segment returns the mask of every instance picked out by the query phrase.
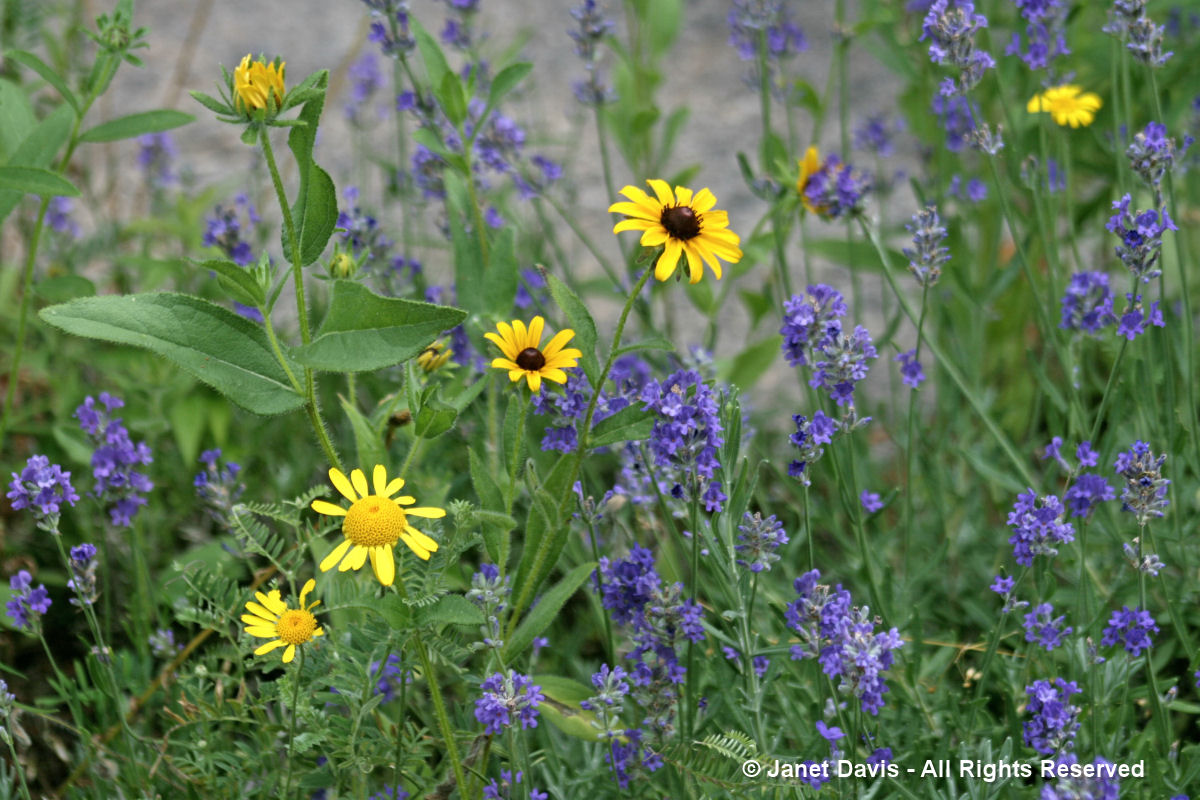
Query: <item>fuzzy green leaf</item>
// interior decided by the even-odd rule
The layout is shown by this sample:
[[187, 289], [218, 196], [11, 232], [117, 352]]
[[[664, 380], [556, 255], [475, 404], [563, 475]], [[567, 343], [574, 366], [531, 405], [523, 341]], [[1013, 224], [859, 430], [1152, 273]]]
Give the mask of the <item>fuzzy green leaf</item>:
[[161, 109], [128, 115], [100, 124], [86, 131], [79, 137], [79, 141], [95, 143], [118, 141], [146, 134], [170, 130], [188, 124], [196, 119], [193, 115], [178, 111], [166, 109]]
[[565, 604], [594, 571], [597, 566], [596, 562], [589, 562], [575, 567], [557, 583], [542, 595], [538, 603], [519, 624], [513, 634], [506, 640], [504, 648], [504, 662], [508, 663], [523, 653], [528, 646], [554, 622]]
[[0, 166], [0, 190], [12, 191], [49, 197], [59, 196], [76, 197], [80, 195], [79, 191], [72, 183], [56, 173], [42, 168], [11, 166]]
[[626, 407], [595, 425], [589, 438], [590, 446], [594, 448], [631, 441], [639, 441], [649, 438], [655, 422], [654, 415], [642, 407], [641, 403]]
[[31, 69], [55, 88], [73, 109], [78, 113], [80, 106], [77, 98], [60, 75], [33, 53], [21, 50], [10, 50], [5, 53], [6, 57]]
[[596, 355], [597, 331], [594, 321], [586, 307], [572, 289], [551, 273], [545, 275], [551, 295], [568, 320], [575, 334], [573, 339], [567, 346], [579, 349], [582, 353], [580, 363], [585, 373], [594, 386], [598, 379], [600, 370]]

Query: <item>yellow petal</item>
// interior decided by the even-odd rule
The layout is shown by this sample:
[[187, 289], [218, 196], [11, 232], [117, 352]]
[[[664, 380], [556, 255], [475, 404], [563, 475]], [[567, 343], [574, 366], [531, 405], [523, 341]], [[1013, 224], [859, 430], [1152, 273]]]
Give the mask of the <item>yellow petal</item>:
[[348, 556], [343, 563], [342, 568], [344, 572], [348, 563], [350, 570], [358, 570], [362, 568], [366, 562], [368, 557], [368, 548], [356, 544]]
[[700, 190], [691, 201], [691, 205], [694, 211], [700, 214], [710, 211], [716, 203], [716, 199], [712, 192], [706, 187]]
[[491, 363], [491, 366], [495, 368], [510, 370], [522, 370], [514, 361], [504, 358], [496, 357]]
[[527, 381], [531, 392], [537, 393], [540, 389], [541, 385], [541, 375], [531, 371], [526, 373]]
[[267, 594], [260, 592], [256, 592], [256, 596], [260, 603], [276, 615], [284, 613], [287, 609], [286, 604], [281, 600], [280, 591], [276, 589], [271, 591]]
[[278, 631], [276, 627], [256, 627], [248, 625], [244, 630], [249, 635], [256, 638], [274, 638], [278, 636]]
[[347, 510], [330, 502], [318, 499], [311, 502], [311, 508], [315, 511], [320, 514], [331, 516], [346, 516]]
[[309, 578], [301, 589], [299, 600], [299, 606], [304, 609], [305, 606], [305, 601], [307, 596], [315, 587], [315, 579]]
[[544, 318], [540, 315], [534, 317], [530, 324], [528, 334], [529, 338], [531, 342], [530, 347], [537, 348], [540, 343], [543, 334], [544, 326]]
[[408, 533], [401, 533], [400, 538], [411, 551], [419, 558], [428, 562], [431, 556], [431, 552], [419, 546]]
[[687, 243], [683, 249], [688, 263], [689, 283], [694, 284], [699, 283], [703, 276], [703, 265], [700, 258], [696, 252], [695, 247]]
[[394, 556], [390, 545], [373, 548], [372, 553], [373, 568], [376, 576], [382, 586], [391, 586], [394, 580], [395, 572]]
[[656, 247], [662, 244], [668, 239], [670, 235], [664, 227], [660, 225], [654, 225], [646, 228], [639, 242], [642, 247]]
[[563, 329], [558, 332], [550, 341], [542, 351], [544, 358], [549, 360], [559, 353], [562, 349], [575, 335], [573, 329]]
[[319, 568], [323, 573], [329, 570], [335, 565], [342, 560], [353, 543], [349, 539], [345, 539], [320, 562]]
[[445, 509], [433, 507], [416, 507], [403, 509], [405, 514], [419, 517], [435, 519], [445, 517], [446, 513]]
[[282, 659], [283, 663], [290, 663], [294, 658], [296, 649], [296, 645], [292, 644], [289, 644], [283, 655]]
[[675, 194], [677, 201], [677, 205], [682, 206], [692, 206], [693, 191], [689, 188], [676, 185], [675, 190]]
[[395, 502], [399, 505], [412, 505], [415, 501], [415, 497], [409, 495], [405, 495], [400, 497], [394, 498], [394, 502]]
[[518, 382], [525, 375], [525, 371], [519, 368], [515, 369], [509, 369], [508, 376], [511, 382]]
[[[499, 347], [506, 357], [510, 359], [514, 359], [518, 353], [509, 343], [506, 339], [497, 334], [492, 332], [484, 333], [485, 338], [492, 342]], [[505, 323], [498, 323], [502, 325]]]
[[346, 475], [336, 468], [329, 469], [329, 478], [331, 482], [342, 495], [352, 502], [356, 501], [360, 498], [355, 493]]
[[279, 614], [272, 613], [261, 605], [252, 601], [246, 602], [246, 609], [257, 619], [262, 620], [264, 624], [273, 624], [278, 621]]
[[383, 464], [378, 464], [373, 468], [372, 483], [372, 487], [376, 495], [385, 496], [385, 491], [387, 484], [387, 471]]
[[675, 272], [679, 259], [681, 248], [681, 243], [677, 240], [673, 239], [669, 239], [665, 245], [664, 251], [656, 263], [655, 270], [655, 276], [658, 281], [665, 281]]
[[401, 489], [402, 489], [405, 484], [405, 480], [403, 478], [397, 477], [387, 484], [382, 496], [389, 497]]
[[422, 549], [432, 552], [438, 551], [438, 543], [426, 534], [411, 526], [407, 526], [404, 533], [408, 535], [410, 539]]
[[351, 473], [350, 478], [354, 489], [358, 492], [360, 497], [365, 497], [369, 495], [369, 490], [365, 475], [361, 469], [356, 468]]
[[551, 368], [543, 367], [542, 374], [545, 379], [556, 382], [560, 384], [565, 384], [567, 380], [567, 375], [562, 369], [556, 368]]
[[652, 188], [659, 203], [664, 206], [670, 206], [675, 204], [675, 199], [671, 192], [669, 185], [664, 181], [660, 179], [650, 179], [646, 181]]
[[620, 213], [630, 218], [622, 222], [637, 221], [644, 224], [648, 222], [658, 222], [661, 218], [661, 211], [655, 203], [652, 209], [641, 204], [629, 202], [614, 203], [608, 210], [613, 213]]
[[277, 639], [277, 640], [266, 643], [257, 648], [254, 652], [254, 655], [259, 656], [263, 655], [287, 644], [281, 639]]

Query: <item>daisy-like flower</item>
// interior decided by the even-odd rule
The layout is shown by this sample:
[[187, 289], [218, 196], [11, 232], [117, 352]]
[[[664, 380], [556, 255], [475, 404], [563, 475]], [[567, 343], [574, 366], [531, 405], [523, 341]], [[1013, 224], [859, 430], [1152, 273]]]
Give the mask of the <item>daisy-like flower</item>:
[[263, 655], [280, 647], [286, 647], [282, 657], [283, 663], [289, 663], [294, 659], [296, 647], [325, 634], [311, 611], [320, 601], [305, 605], [307, 596], [315, 586], [315, 580], [309, 579], [301, 589], [298, 608], [290, 608], [281, 599], [280, 590], [273, 590], [269, 593], [255, 592], [258, 602], [248, 601], [245, 608], [251, 613], [242, 615], [241, 620], [246, 623], [245, 632], [257, 638], [273, 639], [254, 650], [256, 656]]
[[339, 571], [358, 570], [364, 565], [369, 556], [374, 573], [382, 586], [391, 586], [395, 576], [394, 545], [401, 540], [422, 560], [427, 560], [438, 548], [437, 542], [411, 525], [407, 517], [442, 518], [446, 513], [444, 509], [431, 507], [409, 507], [417, 501], [411, 496], [392, 497], [406, 484], [402, 477], [387, 481], [387, 469], [382, 465], [375, 465], [373, 472], [373, 493], [369, 492], [365, 475], [361, 469], [354, 469], [349, 478], [337, 468], [329, 469], [329, 478], [337, 490], [352, 503], [349, 510], [323, 500], [313, 500], [311, 509], [323, 515], [344, 517], [342, 530], [345, 540], [326, 556], [319, 566], [323, 573], [338, 564]]
[[511, 326], [503, 322], [496, 323], [498, 332], [488, 332], [483, 335], [501, 349], [504, 356], [493, 359], [492, 367], [507, 370], [511, 382], [518, 382], [524, 375], [531, 391], [538, 392], [543, 378], [564, 385], [568, 379], [564, 369], [575, 368], [582, 353], [577, 349], [563, 347], [575, 335], [572, 329], [562, 329], [551, 339], [543, 350], [540, 346], [544, 325], [544, 318], [536, 315], [527, 327], [521, 320], [513, 320]]
[[1030, 113], [1046, 112], [1051, 114], [1056, 124], [1063, 126], [1069, 125], [1073, 128], [1090, 125], [1094, 119], [1095, 113], [1101, 106], [1101, 99], [1097, 94], [1089, 92], [1083, 93], [1080, 86], [1071, 83], [1049, 88], [1030, 99], [1026, 109]]
[[655, 277], [663, 282], [674, 273], [682, 256], [686, 256], [690, 283], [698, 283], [703, 275], [703, 265], [707, 263], [718, 280], [722, 276], [719, 258], [734, 264], [741, 260], [740, 237], [728, 229], [729, 222], [727, 212], [713, 209], [717, 199], [707, 187], [694, 194], [690, 188], [676, 186], [673, 193], [666, 181], [651, 178], [648, 183], [654, 192], [654, 198], [633, 185], [626, 185], [620, 193], [631, 201], [614, 203], [607, 209], [611, 213], [621, 213], [628, 217], [615, 225], [614, 233], [632, 230], [644, 231], [639, 244], [645, 247], [665, 247], [655, 265]]
[[234, 104], [236, 110], [247, 113], [257, 110], [268, 108], [268, 96], [274, 94], [274, 105], [277, 109], [282, 103], [284, 95], [284, 77], [285, 63], [277, 58], [269, 63], [263, 59], [253, 60], [251, 55], [247, 53], [234, 72]]
[[799, 160], [799, 175], [796, 185], [796, 189], [805, 208], [814, 214], [819, 213], [818, 208], [813, 205], [806, 192], [810, 178], [819, 171], [821, 166], [818, 148], [814, 145], [808, 147], [803, 159]]

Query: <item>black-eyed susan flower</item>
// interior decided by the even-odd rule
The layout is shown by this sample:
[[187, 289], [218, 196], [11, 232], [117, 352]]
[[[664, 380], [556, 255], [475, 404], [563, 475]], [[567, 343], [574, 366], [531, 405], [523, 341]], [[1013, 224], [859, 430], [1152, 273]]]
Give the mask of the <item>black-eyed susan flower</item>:
[[349, 478], [337, 468], [329, 469], [329, 477], [335, 488], [352, 503], [349, 510], [323, 500], [313, 500], [311, 509], [323, 515], [344, 517], [342, 531], [345, 538], [319, 565], [323, 573], [338, 564], [339, 571], [358, 570], [370, 559], [373, 570], [381, 585], [390, 586], [395, 577], [394, 545], [401, 540], [422, 560], [427, 560], [438, 548], [437, 542], [411, 525], [407, 517], [442, 518], [446, 513], [444, 509], [429, 507], [410, 507], [417, 501], [411, 496], [392, 497], [404, 487], [405, 481], [398, 477], [388, 482], [386, 467], [377, 464], [373, 471], [373, 494], [369, 491], [365, 475], [361, 469], [353, 470]]
[[632, 230], [644, 231], [639, 244], [651, 248], [660, 246], [664, 248], [656, 263], [654, 277], [663, 282], [674, 273], [681, 257], [687, 256], [690, 283], [698, 283], [703, 275], [703, 265], [708, 264], [717, 279], [721, 278], [720, 258], [734, 265], [742, 258], [739, 236], [728, 229], [729, 222], [727, 212], [714, 209], [716, 198], [707, 187], [694, 194], [690, 188], [676, 186], [674, 192], [664, 180], [650, 179], [648, 183], [654, 192], [654, 198], [633, 185], [626, 186], [619, 192], [629, 200], [612, 204], [607, 211], [624, 214], [627, 218], [615, 224], [614, 233]]
[[821, 166], [818, 147], [814, 146], [808, 146], [803, 159], [799, 160], [799, 175], [796, 185], [796, 189], [805, 208], [812, 213], [819, 213], [806, 193], [810, 179], [820, 170]]
[[497, 325], [498, 332], [485, 332], [485, 337], [499, 347], [505, 356], [495, 358], [492, 362], [493, 367], [507, 370], [511, 382], [518, 382], [524, 375], [532, 392], [539, 392], [543, 378], [562, 384], [566, 384], [567, 376], [564, 370], [576, 367], [582, 354], [578, 349], [563, 347], [574, 335], [574, 331], [569, 329], [560, 330], [549, 342], [543, 350], [540, 346], [545, 320], [540, 316], [535, 316], [527, 327], [521, 320], [513, 320], [511, 326], [501, 321]]
[[1065, 84], [1049, 88], [1030, 99], [1027, 105], [1027, 112], [1032, 113], [1046, 112], [1051, 114], [1056, 124], [1063, 126], [1069, 125], [1073, 128], [1090, 125], [1094, 119], [1095, 113], [1101, 106], [1101, 99], [1097, 94], [1090, 92], [1084, 93], [1079, 85]]
[[299, 598], [299, 607], [292, 609], [282, 601], [279, 590], [273, 590], [269, 593], [255, 592], [258, 602], [248, 601], [245, 608], [250, 612], [240, 617], [246, 624], [245, 632], [257, 638], [273, 639], [254, 650], [254, 655], [263, 655], [280, 647], [286, 647], [282, 657], [283, 663], [289, 663], [294, 659], [296, 648], [324, 634], [311, 610], [317, 606], [320, 601], [305, 605], [307, 596], [315, 586], [315, 580], [309, 579], [302, 588]]
[[281, 106], [284, 96], [284, 79], [285, 63], [277, 58], [270, 63], [261, 58], [253, 60], [251, 55], [247, 54], [235, 69], [233, 77], [233, 88], [234, 106], [237, 111], [246, 113], [269, 108], [271, 104], [269, 98], [273, 96], [273, 106], [276, 110]]

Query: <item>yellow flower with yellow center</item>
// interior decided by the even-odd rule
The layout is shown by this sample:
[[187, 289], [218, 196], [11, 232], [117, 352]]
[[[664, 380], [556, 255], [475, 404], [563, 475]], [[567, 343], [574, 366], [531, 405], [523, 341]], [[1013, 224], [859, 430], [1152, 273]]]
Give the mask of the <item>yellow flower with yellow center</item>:
[[1094, 119], [1095, 113], [1101, 106], [1101, 99], [1097, 94], [1089, 92], [1083, 93], [1080, 86], [1071, 83], [1049, 88], [1030, 99], [1026, 109], [1030, 113], [1049, 112], [1057, 125], [1064, 126], [1069, 125], [1073, 128], [1090, 125]]
[[722, 277], [720, 258], [734, 265], [741, 259], [740, 237], [729, 229], [728, 212], [714, 209], [716, 198], [707, 187], [694, 194], [690, 188], [675, 186], [674, 193], [665, 181], [651, 178], [648, 183], [654, 193], [653, 198], [638, 187], [627, 185], [619, 192], [629, 201], [613, 203], [607, 211], [623, 214], [627, 217], [614, 226], [614, 233], [632, 230], [644, 231], [639, 244], [649, 248], [664, 246], [655, 266], [655, 277], [663, 282], [674, 273], [682, 256], [686, 257], [690, 283], [696, 284], [702, 279], [704, 263], [709, 266], [718, 280]]
[[411, 525], [408, 520], [409, 516], [435, 519], [445, 517], [445, 509], [430, 507], [409, 507], [417, 501], [411, 496], [392, 497], [404, 487], [405, 481], [398, 477], [388, 482], [386, 467], [377, 464], [372, 472], [373, 493], [369, 491], [365, 475], [361, 469], [354, 469], [349, 478], [337, 468], [329, 469], [329, 478], [334, 486], [351, 504], [349, 510], [324, 500], [313, 500], [311, 509], [323, 515], [344, 517], [342, 530], [345, 540], [326, 556], [319, 566], [323, 573], [337, 564], [340, 572], [360, 569], [369, 558], [376, 577], [383, 586], [391, 586], [395, 575], [394, 545], [400, 540], [422, 560], [428, 560], [438, 548], [437, 542]]
[[282, 104], [284, 93], [284, 77], [285, 63], [277, 59], [269, 64], [261, 59], [253, 60], [251, 55], [247, 53], [234, 72], [234, 99], [235, 109], [245, 113], [268, 108], [268, 97], [273, 95], [276, 109]]
[[497, 332], [484, 333], [485, 337], [499, 347], [505, 356], [493, 359], [491, 367], [507, 370], [511, 382], [518, 382], [524, 376], [532, 392], [539, 392], [543, 378], [562, 384], [566, 384], [567, 376], [564, 370], [576, 367], [582, 354], [577, 348], [563, 348], [574, 335], [574, 330], [564, 329], [558, 332], [542, 350], [540, 344], [544, 329], [544, 318], [536, 315], [527, 326], [520, 320], [513, 320], [511, 326], [503, 322], [497, 323]]
[[241, 619], [246, 625], [245, 632], [254, 637], [273, 639], [254, 650], [254, 656], [263, 655], [280, 647], [286, 647], [282, 657], [283, 663], [289, 663], [294, 659], [296, 648], [324, 634], [311, 611], [320, 601], [305, 605], [306, 598], [315, 586], [315, 580], [309, 579], [301, 590], [298, 608], [290, 608], [281, 599], [280, 590], [273, 590], [269, 593], [255, 592], [258, 602], [248, 601], [245, 608], [251, 613], [242, 615]]
[[812, 204], [806, 194], [807, 185], [810, 179], [820, 168], [819, 152], [817, 146], [808, 146], [803, 159], [799, 160], [799, 177], [796, 184], [796, 189], [801, 199], [803, 206], [809, 211], [815, 214], [820, 213], [819, 209]]

